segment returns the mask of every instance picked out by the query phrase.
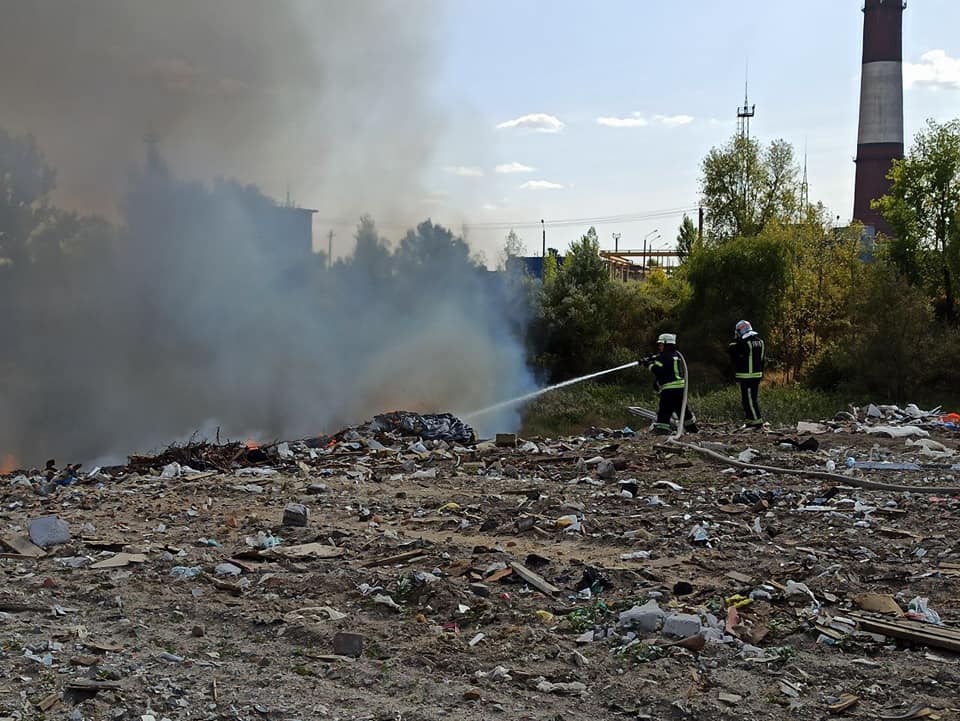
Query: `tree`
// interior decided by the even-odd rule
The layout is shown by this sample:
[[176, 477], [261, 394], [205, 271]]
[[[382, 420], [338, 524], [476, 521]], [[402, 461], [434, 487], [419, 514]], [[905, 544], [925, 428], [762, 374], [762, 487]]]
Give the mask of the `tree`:
[[355, 235], [356, 244], [353, 255], [345, 261], [341, 261], [340, 265], [346, 270], [352, 273], [359, 273], [372, 282], [379, 283], [385, 283], [392, 274], [391, 255], [386, 240], [381, 237], [371, 216], [365, 214], [360, 218]]
[[960, 271], [960, 119], [941, 124], [931, 119], [926, 128], [918, 133], [908, 155], [903, 160], [895, 160], [888, 176], [892, 183], [889, 193], [873, 203], [880, 210], [890, 226], [895, 238], [890, 245], [890, 257], [907, 277], [925, 284], [942, 298], [940, 305], [943, 316], [951, 323], [956, 320], [955, 302], [957, 278]]
[[824, 345], [847, 333], [850, 328], [849, 314], [853, 295], [864, 264], [859, 260], [861, 227], [856, 225], [845, 228], [833, 228], [828, 212], [822, 205], [810, 206], [801, 222], [788, 225], [772, 224], [761, 234], [779, 244], [787, 260], [788, 279], [779, 292], [784, 301], [778, 323], [766, 331], [788, 377], [795, 378], [822, 349]]
[[0, 269], [21, 270], [26, 263], [30, 262], [30, 241], [33, 234], [44, 222], [50, 214], [49, 195], [55, 187], [55, 173], [47, 163], [32, 136], [15, 137], [0, 128]]
[[683, 275], [692, 288], [684, 314], [684, 333], [688, 336], [702, 339], [701, 345], [690, 349], [690, 355], [700, 361], [707, 361], [716, 368], [727, 367], [725, 347], [732, 334], [734, 325], [738, 319], [747, 317], [764, 336], [779, 322], [784, 302], [784, 290], [790, 277], [789, 261], [781, 240], [769, 233], [760, 236], [736, 238], [720, 245], [704, 246], [693, 253], [683, 267]]
[[524, 256], [526, 252], [526, 247], [524, 241], [512, 228], [505, 238], [504, 245], [499, 254], [497, 270], [507, 270], [507, 264], [511, 258], [520, 257]]
[[572, 243], [556, 276], [545, 281], [541, 288], [537, 314], [532, 332], [534, 350], [541, 364], [549, 369], [554, 378], [568, 377], [573, 374], [595, 370], [609, 357], [609, 339], [607, 291], [611, 281], [603, 259], [599, 254], [599, 242], [595, 229], [591, 227], [587, 234]]
[[687, 259], [693, 250], [698, 240], [698, 231], [696, 225], [685, 213], [678, 232], [676, 249], [681, 263]]
[[791, 145], [783, 140], [774, 140], [765, 149], [757, 139], [736, 135], [723, 147], [711, 149], [703, 161], [701, 187], [702, 203], [704, 208], [707, 239], [712, 242], [722, 242], [737, 237], [748, 237], [759, 234], [769, 222], [775, 219], [785, 221], [795, 217], [798, 206], [798, 170]]

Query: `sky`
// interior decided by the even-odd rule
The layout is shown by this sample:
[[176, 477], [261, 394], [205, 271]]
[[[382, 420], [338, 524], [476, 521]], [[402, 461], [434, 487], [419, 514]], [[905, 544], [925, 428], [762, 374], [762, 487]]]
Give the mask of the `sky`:
[[[594, 3], [564, 0], [450, 2], [436, 31], [442, 38], [435, 92], [445, 121], [425, 183], [434, 220], [465, 228], [469, 239], [493, 262], [509, 227], [516, 227], [531, 254], [541, 253], [540, 218], [546, 220], [547, 246], [562, 248], [589, 228], [590, 222], [561, 224], [557, 221], [620, 216], [619, 220], [595, 223], [603, 248], [613, 248], [613, 233], [620, 233], [619, 248], [639, 248], [645, 235], [659, 248], [673, 245], [683, 209], [697, 206], [700, 162], [710, 148], [724, 143], [736, 130], [736, 109], [743, 103], [745, 75], [749, 77], [749, 101], [757, 106], [751, 134], [765, 142], [781, 137], [793, 144], [801, 159], [806, 150], [811, 201], [821, 201], [844, 223], [852, 213], [862, 39], [862, 3], [858, 0], [740, 0], [723, 4], [710, 0], [605, 0]], [[960, 116], [960, 6], [955, 0], [912, 0], [904, 14], [905, 134], [907, 144], [928, 117], [945, 120]]]
[[[332, 229], [336, 257], [350, 253], [358, 217], [369, 212], [390, 241], [426, 217], [462, 233], [492, 267], [511, 227], [519, 233], [531, 255], [541, 253], [541, 218], [549, 247], [563, 249], [595, 224], [603, 247], [640, 248], [645, 237], [658, 248], [672, 247], [684, 210], [696, 217], [701, 159], [732, 136], [749, 77], [749, 102], [757, 107], [751, 133], [763, 142], [784, 138], [807, 160], [811, 200], [822, 202], [845, 224], [852, 213], [862, 35], [862, 0], [595, 0], [273, 0], [93, 0], [67, 4], [54, 0], [0, 0], [6, 33], [0, 51], [0, 129], [34, 134], [58, 175], [57, 203], [114, 218], [129, 170], [144, 159], [143, 137], [152, 136], [177, 176], [209, 180], [222, 176], [257, 185], [271, 197], [315, 209], [314, 248], [325, 249]], [[907, 144], [928, 117], [946, 121], [960, 115], [960, 4], [957, 0], [911, 0], [904, 16], [905, 127]]]

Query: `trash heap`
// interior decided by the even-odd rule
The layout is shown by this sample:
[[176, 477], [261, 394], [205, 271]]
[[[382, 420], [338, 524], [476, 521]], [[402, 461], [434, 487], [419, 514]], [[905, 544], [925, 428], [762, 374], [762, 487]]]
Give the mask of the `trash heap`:
[[[956, 451], [956, 433], [924, 416], [900, 422], [893, 412], [871, 423], [859, 411], [851, 418], [745, 436], [722, 426], [704, 426], [696, 442], [719, 459], [628, 430], [594, 429], [582, 436], [522, 439], [508, 432], [475, 444], [453, 420], [390, 414], [329, 436], [266, 444], [186, 445], [113, 468], [56, 467], [0, 477], [0, 719], [387, 719], [760, 718], [957, 718], [960, 702], [960, 494], [930, 491], [959, 485], [951, 461], [924, 454]], [[923, 429], [928, 436], [902, 438], [864, 432], [882, 425]], [[880, 478], [880, 489], [856, 485]]]

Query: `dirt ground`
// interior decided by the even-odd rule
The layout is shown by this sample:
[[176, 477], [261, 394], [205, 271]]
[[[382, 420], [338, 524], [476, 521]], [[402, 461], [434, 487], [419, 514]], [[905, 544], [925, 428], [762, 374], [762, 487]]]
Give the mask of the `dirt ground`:
[[[597, 437], [521, 439], [517, 447], [409, 447], [415, 439], [395, 440], [372, 452], [365, 439], [314, 450], [292, 443], [294, 457], [268, 459], [255, 471], [208, 472], [161, 478], [162, 468], [126, 474], [120, 469], [39, 495], [37, 478], [0, 477], [0, 537], [8, 541], [0, 565], [0, 719], [368, 719], [382, 721], [450, 719], [687, 719], [960, 718], [960, 657], [949, 650], [865, 632], [844, 621], [858, 609], [857, 593], [891, 594], [902, 611], [914, 597], [926, 598], [946, 625], [960, 626], [960, 496], [867, 490], [822, 479], [746, 471], [665, 444], [651, 435], [619, 438], [609, 432]], [[801, 451], [780, 445], [796, 432], [736, 433], [729, 427], [707, 427], [696, 438], [733, 458], [749, 447], [759, 452], [755, 463], [822, 470], [831, 458], [843, 472], [846, 457], [917, 461], [922, 471], [850, 471], [856, 477], [918, 486], [959, 485], [948, 461], [929, 462], [899, 440], [847, 432], [818, 434], [819, 450]], [[620, 613], [654, 599], [664, 613], [700, 615], [700, 631], [681, 643], [662, 629], [642, 630], [620, 623]], [[35, 559], [22, 541], [31, 520], [55, 514], [69, 525], [70, 539]], [[307, 527], [281, 525], [288, 502], [309, 508]], [[272, 551], [252, 548], [259, 532], [283, 539]], [[958, 446], [956, 431], [932, 430], [930, 436], [952, 449]], [[109, 558], [120, 567], [91, 568]], [[547, 582], [522, 580], [529, 570]], [[690, 536], [699, 524], [707, 540]]]

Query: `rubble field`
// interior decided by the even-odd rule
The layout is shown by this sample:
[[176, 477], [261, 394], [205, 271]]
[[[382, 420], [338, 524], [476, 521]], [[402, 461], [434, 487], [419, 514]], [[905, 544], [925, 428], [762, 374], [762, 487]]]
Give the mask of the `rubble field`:
[[[827, 422], [755, 433], [708, 425], [688, 440], [731, 460], [726, 462], [640, 431], [593, 429], [580, 437], [517, 439], [507, 434], [478, 444], [419, 437], [416, 429], [360, 426], [329, 437], [254, 448], [252, 444], [183, 446], [111, 469], [49, 468], [0, 477], [0, 719], [326, 719], [396, 721], [447, 719], [689, 719], [960, 718], [960, 466], [953, 465], [958, 432], [949, 424], [871, 406]], [[819, 478], [763, 471], [742, 463], [821, 471]], [[861, 479], [918, 488], [918, 493], [860, 488]]]

